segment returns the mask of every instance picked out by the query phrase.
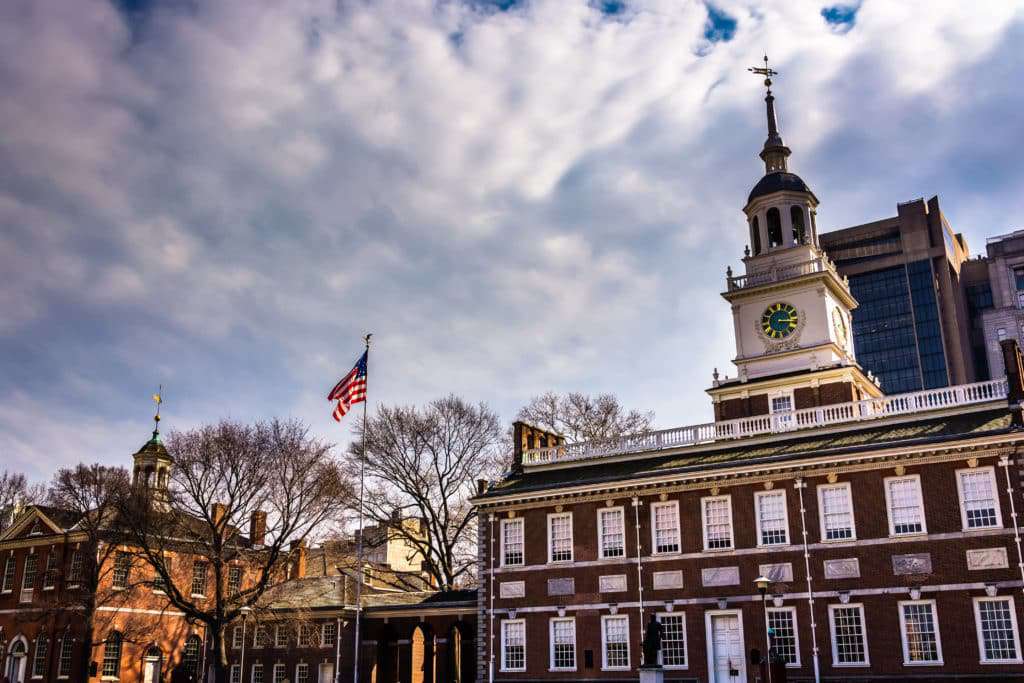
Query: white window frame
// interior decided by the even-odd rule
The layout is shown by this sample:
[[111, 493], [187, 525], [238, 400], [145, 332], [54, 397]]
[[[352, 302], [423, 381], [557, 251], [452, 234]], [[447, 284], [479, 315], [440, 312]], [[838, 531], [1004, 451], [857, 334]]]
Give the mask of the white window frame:
[[[681, 553], [682, 549], [682, 535], [678, 500], [653, 502], [650, 506], [651, 544], [651, 555], [677, 555]], [[656, 518], [657, 510], [663, 508], [673, 510], [673, 516], [676, 534], [678, 541], [678, 549], [674, 551], [659, 551], [657, 541], [657, 529]]]
[[[577, 670], [578, 666], [578, 643], [576, 627], [576, 621], [574, 617], [557, 617], [549, 619], [549, 671], [556, 672], [572, 672]], [[555, 661], [555, 623], [572, 623], [573, 665], [570, 667], [557, 667]]]
[[[931, 666], [942, 666], [944, 662], [936, 600], [905, 600], [897, 603], [903, 654], [903, 665], [912, 667]], [[927, 604], [930, 608], [935, 631], [936, 652], [939, 659], [932, 661], [911, 661], [909, 654], [909, 644], [907, 635], [906, 619], [904, 611], [904, 606], [917, 606]]]
[[[754, 493], [754, 508], [757, 538], [757, 547], [783, 547], [791, 544], [791, 539], [789, 527], [788, 506], [788, 501], [785, 489], [775, 489], [768, 491], [759, 491]], [[762, 497], [779, 496], [780, 494], [782, 498], [783, 522], [786, 540], [782, 543], [775, 543], [767, 544], [763, 543], [762, 531], [759, 502]]]
[[[327, 647], [335, 647], [339, 636], [338, 632], [337, 623], [332, 621], [328, 621], [322, 623], [319, 629], [319, 637], [320, 645], [322, 648]], [[325, 630], [329, 625], [333, 630], [333, 643], [325, 643]]]
[[287, 630], [282, 625], [278, 624], [274, 626], [274, 634], [273, 645], [275, 649], [288, 648], [288, 643]]
[[[793, 390], [782, 390], [768, 394], [768, 401], [769, 413], [771, 417], [773, 430], [781, 431], [790, 430], [795, 427], [795, 418], [792, 413], [796, 410], [795, 405], [795, 396]], [[774, 409], [774, 401], [781, 398], [788, 398], [790, 407], [788, 411], [782, 411]], [[789, 415], [784, 415], [776, 417], [780, 413], [789, 413]]]
[[232, 630], [231, 649], [240, 649], [243, 641], [244, 641], [243, 626], [239, 625], [235, 625]]
[[58, 563], [57, 555], [55, 546], [51, 546], [48, 550], [46, 563], [44, 568], [42, 586], [42, 591], [51, 591], [56, 588], [60, 567]]
[[[573, 562], [575, 557], [574, 548], [573, 512], [562, 512], [560, 513], [551, 513], [547, 514], [547, 557], [549, 564], [556, 564], [569, 563]], [[569, 521], [568, 527], [569, 531], [569, 550], [570, 558], [562, 560], [553, 560], [553, 553], [552, 520], [561, 517], [567, 517]]]
[[[848, 542], [857, 540], [857, 534], [852, 491], [852, 486], [850, 482], [839, 482], [835, 483], [821, 484], [817, 486], [817, 490], [820, 536], [821, 543], [837, 543]], [[823, 494], [825, 490], [833, 489], [844, 488], [847, 492], [847, 498], [849, 503], [851, 536], [847, 538], [828, 539], [825, 518], [825, 507]]]
[[310, 647], [311, 639], [309, 625], [301, 622], [296, 629], [296, 647], [302, 648], [306, 648]]
[[683, 651], [686, 664], [681, 665], [675, 664], [671, 665], [663, 664], [663, 652], [659, 650], [658, 659], [658, 664], [666, 670], [686, 670], [689, 668], [690, 656], [688, 649], [689, 644], [685, 612], [660, 612], [656, 613], [656, 617], [659, 623], [661, 622], [663, 617], [678, 617], [681, 619], [682, 629]]
[[230, 668], [229, 679], [230, 683], [241, 683], [242, 679], [242, 672], [240, 664], [232, 664]]
[[307, 682], [311, 680], [309, 664], [305, 662], [300, 662], [296, 664], [295, 670], [294, 683], [299, 683], [299, 677], [298, 673], [301, 667], [305, 667], [306, 673], [306, 680]]
[[[921, 485], [921, 479], [919, 474], [907, 474], [909, 475], [887, 477], [883, 480], [890, 537], [902, 537], [917, 536], [927, 534], [927, 523], [926, 519], [923, 492]], [[920, 510], [921, 530], [919, 531], [896, 533], [893, 515], [892, 503], [890, 487], [890, 482], [900, 480], [911, 480], [916, 481], [917, 489], [917, 496]]]
[[[631, 645], [629, 617], [627, 614], [617, 614], [613, 615], [601, 615], [601, 656], [602, 670], [607, 671], [627, 671], [631, 669]], [[626, 657], [627, 663], [623, 666], [609, 666], [607, 660], [607, 622], [614, 619], [624, 619], [626, 624]]]
[[[29, 603], [33, 601], [35, 579], [38, 573], [38, 555], [31, 551], [25, 558], [22, 569], [23, 569], [22, 582], [19, 603]], [[28, 569], [30, 559], [33, 563], [31, 575]]]
[[0, 591], [4, 594], [9, 594], [13, 592], [14, 585], [16, 581], [16, 561], [12, 551], [5, 560], [4, 565], [4, 573], [1, 579]]
[[[208, 562], [193, 561], [190, 583], [190, 596], [203, 598], [208, 587], [209, 581]], [[201, 566], [203, 570], [203, 592], [199, 593], [195, 592], [196, 576], [196, 569]]]
[[[863, 603], [851, 603], [843, 604], [828, 604], [829, 629], [832, 659], [832, 666], [836, 668], [865, 668], [870, 667], [870, 656], [867, 633], [867, 627], [864, 607]], [[842, 663], [838, 661], [838, 653], [835, 618], [834, 612], [839, 609], [848, 609], [853, 608], [859, 610], [864, 654], [864, 661], [855, 663]]]
[[800, 645], [798, 617], [796, 606], [784, 606], [782, 607], [768, 607], [766, 612], [789, 612], [791, 616], [793, 627], [794, 643], [794, 647], [796, 659], [796, 663], [786, 663], [786, 668], [800, 668], [802, 664]]
[[[700, 499], [702, 523], [702, 531], [704, 550], [706, 552], [715, 552], [732, 551], [736, 549], [735, 538], [735, 529], [732, 510], [731, 499], [731, 494], [724, 494], [716, 496], [705, 496]], [[707, 509], [707, 503], [715, 500], [726, 500], [728, 513], [729, 525], [729, 535], [730, 543], [728, 547], [718, 548], [709, 548]]]
[[[278, 662], [273, 664], [271, 672], [271, 683], [277, 683], [283, 681], [287, 678], [287, 665], [284, 663]], [[278, 677], [278, 672], [281, 671], [282, 675], [280, 679]]]
[[[598, 559], [617, 559], [626, 557], [626, 521], [625, 508], [622, 506], [609, 507], [599, 508], [597, 514]], [[602, 524], [604, 515], [609, 514], [615, 512], [621, 513], [622, 527], [622, 554], [616, 555], [606, 556], [605, 553], [604, 537]]]
[[[525, 518], [520, 517], [500, 519], [500, 529], [499, 546], [500, 556], [500, 566], [504, 567], [509, 566], [523, 566], [525, 563], [525, 548], [526, 544], [525, 537]], [[520, 525], [522, 530], [522, 558], [520, 562], [516, 563], [506, 563], [506, 555], [505, 551], [506, 539], [506, 527], [516, 524]]]
[[[500, 671], [505, 672], [522, 672], [526, 670], [527, 637], [525, 619], [503, 619], [500, 623], [500, 638], [499, 642], [500, 648]], [[523, 631], [523, 648], [524, 654], [522, 667], [508, 668], [506, 660], [506, 625], [515, 624], [522, 625]]]
[[[956, 471], [957, 488], [961, 515], [962, 527], [963, 531], [975, 531], [989, 529], [1000, 529], [1004, 527], [999, 492], [998, 479], [993, 466], [964, 469], [960, 469]], [[989, 526], [978, 526], [972, 527], [968, 526], [966, 503], [962, 475], [967, 474], [977, 474], [983, 472], [988, 473], [991, 481], [994, 498], [994, 506], [996, 517], [996, 524]]]
[[[68, 679], [74, 667], [74, 643], [73, 636], [66, 629], [60, 639], [60, 645], [57, 652], [57, 679], [61, 680]], [[65, 670], [63, 666], [64, 660], [64, 651], [66, 646], [70, 646], [70, 652], [67, 658], [68, 667]], [[68, 671], [65, 673], [61, 672]]]
[[71, 589], [75, 589], [79, 587], [81, 581], [83, 570], [83, 558], [82, 551], [75, 549], [72, 553], [68, 571], [68, 579], [67, 588]]
[[[1020, 635], [1017, 618], [1015, 601], [1012, 596], [998, 596], [994, 597], [977, 597], [973, 599], [979, 657], [980, 664], [1016, 664], [1023, 663], [1020, 641]], [[1012, 629], [1017, 657], [1013, 659], [986, 659], [981, 619], [980, 604], [984, 602], [1000, 602], [998, 601], [1009, 602]]]
[[256, 675], [257, 669], [260, 674], [260, 681], [265, 683], [264, 668], [262, 662], [255, 662], [252, 666], [250, 676], [251, 683], [257, 683]]

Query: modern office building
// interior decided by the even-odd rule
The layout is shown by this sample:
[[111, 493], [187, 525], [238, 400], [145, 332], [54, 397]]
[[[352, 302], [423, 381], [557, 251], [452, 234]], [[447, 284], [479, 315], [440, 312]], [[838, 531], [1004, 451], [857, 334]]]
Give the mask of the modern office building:
[[969, 334], [978, 379], [987, 379], [991, 375], [1000, 376], [1002, 372], [1001, 354], [999, 342], [1006, 339], [1024, 340], [1024, 229], [991, 238], [986, 242], [986, 255], [963, 263], [962, 278], [970, 323]]
[[895, 217], [821, 234], [820, 243], [841, 274], [848, 277], [851, 293], [860, 305], [851, 313], [854, 343], [859, 364], [881, 379], [882, 390], [891, 394], [972, 382], [978, 378], [972, 353], [967, 299], [961, 281], [961, 267], [969, 257], [968, 247], [962, 235], [954, 233], [940, 208], [937, 196], [926, 202], [922, 199], [899, 204]]

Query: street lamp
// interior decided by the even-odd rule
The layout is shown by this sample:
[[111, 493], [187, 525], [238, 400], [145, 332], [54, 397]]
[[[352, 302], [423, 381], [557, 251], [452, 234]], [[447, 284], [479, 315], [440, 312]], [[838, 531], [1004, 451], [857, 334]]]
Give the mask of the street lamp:
[[762, 598], [762, 603], [765, 629], [766, 651], [765, 657], [767, 677], [768, 682], [771, 683], [772, 678], [771, 673], [771, 637], [767, 613], [766, 596], [771, 580], [762, 575], [753, 580], [755, 585]]
[[242, 615], [243, 624], [241, 653], [240, 658], [240, 677], [244, 680], [245, 675], [244, 662], [246, 638], [246, 628], [247, 618], [252, 608], [248, 606], [244, 606], [239, 609], [239, 611]]

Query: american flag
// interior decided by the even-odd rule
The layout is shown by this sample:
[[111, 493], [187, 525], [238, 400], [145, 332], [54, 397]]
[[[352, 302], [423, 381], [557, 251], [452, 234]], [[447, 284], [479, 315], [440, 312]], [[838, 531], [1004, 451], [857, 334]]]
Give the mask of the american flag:
[[333, 418], [340, 422], [342, 417], [348, 412], [353, 404], [365, 401], [367, 390], [367, 359], [368, 351], [366, 351], [349, 373], [336, 384], [327, 397], [328, 401], [338, 401], [333, 413]]

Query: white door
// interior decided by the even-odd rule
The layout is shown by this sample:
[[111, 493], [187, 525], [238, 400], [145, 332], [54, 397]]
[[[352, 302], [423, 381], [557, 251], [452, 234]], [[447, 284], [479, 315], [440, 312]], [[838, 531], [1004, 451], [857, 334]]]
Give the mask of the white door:
[[711, 615], [713, 678], [714, 683], [738, 683], [746, 680], [744, 648], [740, 621], [738, 614]]
[[22, 654], [15, 655], [13, 654], [8, 657], [7, 678], [13, 683], [24, 683], [24, 677], [27, 660], [26, 656]]
[[144, 674], [143, 679], [144, 683], [159, 683], [160, 679], [160, 660], [158, 659], [147, 658], [144, 663]]
[[319, 666], [319, 670], [318, 683], [335, 683], [334, 678], [334, 665], [331, 663], [321, 663]]

